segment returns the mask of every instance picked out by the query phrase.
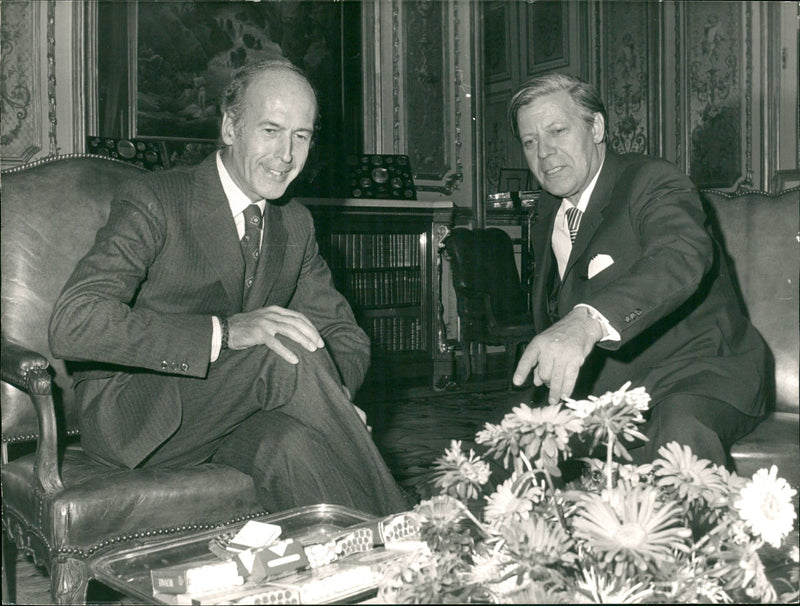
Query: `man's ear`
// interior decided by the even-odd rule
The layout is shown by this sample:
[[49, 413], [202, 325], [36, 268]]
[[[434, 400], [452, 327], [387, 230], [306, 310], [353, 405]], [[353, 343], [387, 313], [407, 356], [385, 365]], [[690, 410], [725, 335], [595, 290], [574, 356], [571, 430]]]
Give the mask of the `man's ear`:
[[232, 145], [235, 138], [235, 125], [232, 117], [226, 111], [223, 115], [221, 129], [221, 138], [226, 145]]
[[605, 122], [603, 117], [600, 112], [596, 112], [594, 116], [592, 128], [593, 135], [593, 139], [595, 143], [599, 143], [604, 140], [605, 132]]

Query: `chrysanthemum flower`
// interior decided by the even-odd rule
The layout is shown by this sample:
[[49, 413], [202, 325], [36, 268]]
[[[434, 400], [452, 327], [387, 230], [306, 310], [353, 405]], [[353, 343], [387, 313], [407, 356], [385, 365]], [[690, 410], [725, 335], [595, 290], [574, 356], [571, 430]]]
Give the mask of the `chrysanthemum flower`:
[[516, 456], [520, 451], [539, 469], [544, 469], [553, 475], [560, 475], [557, 465], [560, 454], [569, 455], [568, 443], [570, 436], [581, 431], [583, 423], [573, 412], [558, 405], [531, 408], [524, 403], [512, 409], [512, 413], [507, 414], [501, 422], [500, 427], [487, 425], [486, 430], [478, 433], [476, 442], [488, 445], [488, 451], [498, 458], [503, 457], [505, 467], [513, 456], [515, 471], [522, 471], [522, 463]]
[[576, 588], [591, 598], [594, 603], [605, 604], [626, 604], [643, 603], [653, 595], [654, 590], [643, 583], [632, 583], [630, 579], [614, 578], [604, 573], [599, 573], [592, 567], [582, 569], [582, 578], [577, 579]]
[[674, 550], [688, 551], [685, 541], [691, 534], [690, 530], [683, 527], [679, 507], [673, 503], [662, 504], [657, 501], [657, 492], [652, 486], [622, 491], [618, 490], [605, 498], [596, 494], [588, 494], [582, 502], [574, 521], [575, 536], [584, 540], [587, 548], [598, 554], [606, 564], [615, 566], [614, 573], [618, 576], [658, 566], [670, 558]]
[[[494, 493], [486, 497], [487, 503], [483, 513], [485, 521], [491, 526], [498, 526], [510, 519], [522, 520], [528, 518], [533, 507], [533, 500], [541, 498], [541, 491], [535, 486], [525, 491], [520, 495], [516, 494], [515, 487], [518, 476], [516, 473], [500, 485]], [[530, 492], [535, 489], [535, 493]]]
[[485, 555], [474, 554], [473, 563], [466, 577], [469, 582], [486, 587], [496, 596], [503, 596], [520, 590], [522, 584], [517, 574], [513, 574], [516, 567], [513, 562], [497, 553], [493, 553]]
[[608, 392], [599, 397], [591, 396], [586, 400], [565, 399], [565, 405], [574, 411], [584, 422], [584, 432], [591, 436], [590, 448], [594, 449], [599, 444], [613, 442], [613, 451], [615, 455], [630, 460], [630, 456], [621, 440], [630, 441], [636, 439], [646, 441], [646, 437], [635, 427], [644, 421], [642, 414], [649, 406], [650, 398], [642, 386], [627, 392], [630, 382], [626, 382], [618, 391]]
[[474, 540], [469, 525], [463, 522], [468, 516], [464, 505], [455, 498], [447, 495], [441, 495], [419, 503], [414, 509], [419, 521], [420, 531], [420, 538], [425, 541], [430, 549], [439, 552], [463, 555], [469, 552], [474, 546]]
[[577, 556], [572, 550], [574, 542], [560, 525], [542, 518], [530, 518], [524, 520], [507, 522], [499, 531], [505, 541], [504, 550], [525, 572], [524, 577], [534, 581], [543, 581], [550, 580], [562, 582], [561, 569], [574, 564]]
[[468, 456], [463, 453], [460, 440], [451, 440], [451, 448], [445, 450], [445, 456], [438, 459], [434, 466], [435, 485], [442, 488], [446, 492], [462, 499], [473, 499], [478, 497], [480, 493], [480, 487], [488, 482], [491, 472], [489, 465], [475, 454], [474, 450], [470, 449]]
[[715, 503], [723, 499], [727, 491], [727, 486], [717, 467], [705, 459], [700, 459], [693, 454], [689, 446], [681, 445], [676, 442], [670, 442], [659, 449], [660, 458], [653, 462], [653, 471], [657, 479], [656, 484], [677, 496], [687, 509], [692, 502], [701, 499], [707, 503]]
[[734, 503], [734, 507], [738, 510], [741, 517], [755, 534], [777, 549], [785, 536], [791, 531], [796, 514], [791, 501], [797, 491], [789, 486], [786, 480], [777, 476], [778, 470], [774, 464], [769, 471], [762, 469], [755, 473], [753, 478], [740, 492], [740, 497]]

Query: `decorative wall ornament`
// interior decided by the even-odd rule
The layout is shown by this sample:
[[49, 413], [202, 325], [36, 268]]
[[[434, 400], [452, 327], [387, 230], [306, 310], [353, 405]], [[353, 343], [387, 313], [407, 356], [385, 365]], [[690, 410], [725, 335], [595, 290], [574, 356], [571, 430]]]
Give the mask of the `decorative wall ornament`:
[[400, 52], [399, 17], [399, 0], [392, 0], [392, 79], [393, 117], [392, 121], [393, 133], [393, 153], [400, 154]]
[[55, 35], [55, 0], [48, 0], [47, 9], [47, 85], [48, 107], [49, 131], [49, 155], [57, 155], [59, 151], [57, 140], [56, 77], [55, 72], [56, 67], [55, 63], [56, 59], [55, 46], [56, 42]]
[[0, 151], [4, 162], [25, 163], [41, 149], [40, 119], [41, 115], [38, 79], [40, 65], [37, 22], [40, 4], [36, 3], [5, 0], [2, 7], [2, 27], [0, 31], [0, 113], [1, 120]]
[[689, 87], [689, 111], [690, 175], [699, 188], [734, 188], [748, 177], [742, 168], [743, 127], [742, 122], [742, 105], [747, 89], [742, 86], [742, 67], [738, 61], [742, 53], [742, 36], [741, 7], [739, 3], [689, 3], [687, 7], [687, 29], [685, 38], [689, 57], [687, 78]]
[[647, 4], [632, 3], [627, 6], [625, 11], [616, 11], [609, 15], [608, 23], [605, 28], [608, 53], [608, 92], [607, 111], [609, 115], [609, 123], [606, 127], [610, 146], [617, 153], [633, 152], [644, 153], [648, 152], [648, 139], [647, 132], [649, 103], [647, 65], [648, 58], [647, 17]]
[[[404, 92], [407, 147], [418, 190], [435, 192], [450, 195], [463, 179], [461, 160], [461, 110], [462, 76], [459, 64], [458, 2], [452, 3], [428, 0], [417, 0], [403, 3], [403, 33], [405, 44], [405, 81]], [[452, 74], [453, 88], [448, 84]], [[434, 184], [421, 183], [432, 180]], [[450, 23], [452, 23], [452, 46]], [[452, 103], [449, 97], [453, 90]]]
[[445, 138], [450, 129], [447, 101], [447, 71], [449, 39], [446, 15], [447, 3], [424, 0], [403, 3], [406, 65], [405, 84], [406, 128], [408, 140], [408, 152], [417, 180], [441, 180], [449, 169], [449, 137]]

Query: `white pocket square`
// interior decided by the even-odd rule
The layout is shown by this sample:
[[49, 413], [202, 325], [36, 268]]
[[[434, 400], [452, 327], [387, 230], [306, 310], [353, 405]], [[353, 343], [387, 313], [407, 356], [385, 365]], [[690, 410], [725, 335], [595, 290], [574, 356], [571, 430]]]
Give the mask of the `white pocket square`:
[[598, 274], [612, 265], [613, 265], [614, 261], [611, 256], [604, 254], [597, 254], [589, 262], [587, 274], [589, 279], [591, 279]]

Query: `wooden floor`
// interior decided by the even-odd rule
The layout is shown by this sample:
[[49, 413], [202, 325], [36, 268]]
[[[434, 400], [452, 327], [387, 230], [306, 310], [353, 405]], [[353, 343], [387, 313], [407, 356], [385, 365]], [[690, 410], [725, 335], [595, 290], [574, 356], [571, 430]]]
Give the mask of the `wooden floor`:
[[[377, 405], [371, 412], [374, 439], [400, 485], [419, 499], [430, 495], [432, 490], [429, 484], [431, 463], [442, 454], [452, 439], [471, 440], [484, 423], [521, 401], [519, 394], [505, 390], [503, 380], [474, 381], [454, 391], [434, 391], [425, 387], [405, 391], [395, 400]], [[4, 571], [7, 582], [8, 595], [3, 596], [3, 604], [51, 604], [48, 575], [44, 569], [34, 566], [30, 558], [19, 554], [5, 539], [3, 544], [7, 565]], [[97, 582], [90, 582], [88, 601], [94, 604], [135, 604], [130, 600]]]

